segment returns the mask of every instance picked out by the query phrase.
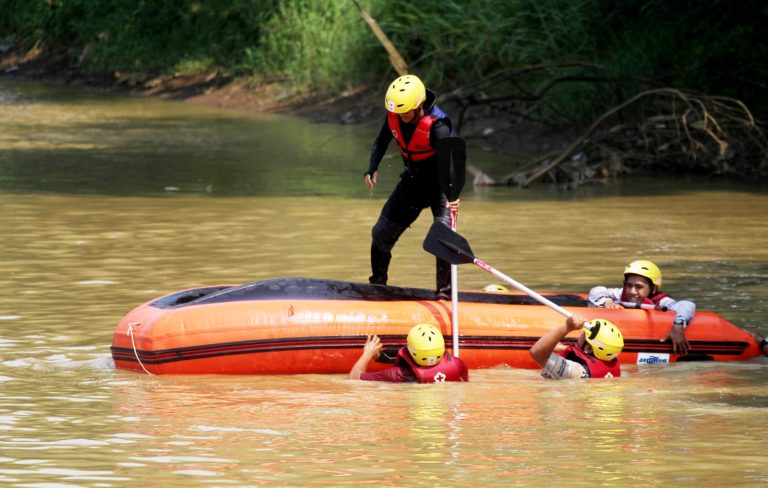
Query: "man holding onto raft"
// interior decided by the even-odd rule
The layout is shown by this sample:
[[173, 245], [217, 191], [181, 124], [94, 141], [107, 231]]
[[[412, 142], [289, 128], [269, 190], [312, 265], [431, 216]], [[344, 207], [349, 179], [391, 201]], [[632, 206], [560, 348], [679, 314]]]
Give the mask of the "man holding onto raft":
[[651, 261], [645, 260], [637, 260], [630, 263], [625, 267], [623, 288], [607, 288], [603, 286], [598, 286], [591, 289], [589, 293], [589, 301], [591, 306], [614, 309], [626, 307], [621, 303], [630, 304], [648, 304], [674, 311], [675, 317], [672, 327], [664, 340], [671, 340], [674, 353], [684, 355], [690, 351], [690, 345], [685, 336], [685, 330], [695, 315], [696, 307], [692, 301], [684, 300], [676, 300], [665, 294], [660, 292], [662, 281], [662, 274], [659, 267]]
[[[541, 375], [549, 379], [596, 378], [619, 377], [621, 372], [618, 356], [623, 348], [624, 342], [622, 334], [613, 323], [602, 319], [594, 319], [587, 322], [580, 315], [573, 315], [566, 320], [564, 324], [553, 329], [539, 339], [530, 349], [530, 356], [543, 368]], [[566, 346], [560, 342], [568, 333], [583, 329], [576, 344]]]
[[407, 346], [399, 349], [394, 366], [378, 372], [366, 372], [369, 362], [378, 357], [382, 347], [379, 337], [375, 335], [368, 335], [362, 354], [349, 373], [349, 378], [371, 381], [383, 381], [397, 383], [427, 383], [460, 382], [468, 381], [468, 371], [466, 365], [460, 358], [456, 357], [445, 351], [444, 339], [439, 329], [429, 324], [418, 324], [411, 329], [407, 338]]
[[[406, 75], [393, 80], [385, 96], [387, 116], [373, 145], [368, 169], [364, 174], [364, 183], [369, 190], [373, 190], [378, 178], [378, 168], [390, 142], [394, 139], [399, 149], [405, 165], [398, 184], [383, 207], [377, 221], [372, 230], [371, 261], [372, 275], [368, 278], [371, 284], [387, 285], [392, 249], [404, 231], [416, 220], [423, 209], [430, 208], [435, 220], [450, 226], [450, 210], [458, 211], [460, 200], [449, 202], [439, 186], [437, 140], [452, 136], [452, 124], [447, 115], [435, 105], [436, 95], [431, 91], [426, 89], [421, 80], [413, 75]], [[451, 273], [449, 263], [436, 259], [436, 295], [438, 299], [451, 299]]]

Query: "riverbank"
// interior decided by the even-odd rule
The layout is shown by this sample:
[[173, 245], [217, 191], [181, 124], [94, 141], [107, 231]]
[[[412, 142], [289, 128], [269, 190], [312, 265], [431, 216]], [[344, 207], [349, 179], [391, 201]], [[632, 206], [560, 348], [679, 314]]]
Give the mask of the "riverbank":
[[[257, 82], [244, 78], [236, 78], [217, 72], [187, 74], [179, 73], [169, 76], [150, 78], [134, 73], [116, 72], [104, 75], [95, 75], [79, 70], [64, 50], [47, 50], [36, 46], [27, 51], [16, 51], [0, 45], [0, 76], [42, 81], [95, 88], [139, 96], [149, 96], [226, 109], [288, 114], [304, 117], [317, 123], [346, 124], [374, 124], [383, 118], [382, 86], [362, 86], [330, 96], [300, 96], [291, 92], [286, 84], [278, 82]], [[518, 162], [522, 155], [536, 155], [564, 149], [573, 135], [559, 134], [534, 124], [516, 122], [497, 114], [491, 115], [478, 111], [464, 117], [460, 134], [467, 139], [479, 141], [489, 149], [509, 156]], [[443, 106], [449, 114], [458, 113], [460, 108], [449, 103]]]
[[275, 83], [257, 85], [251, 84], [246, 80], [236, 79], [215, 71], [206, 73], [180, 74], [151, 78], [141, 74], [133, 73], [114, 72], [110, 74], [95, 75], [79, 70], [64, 50], [50, 50], [39, 47], [34, 47], [28, 51], [0, 50], [0, 75], [10, 77], [90, 87], [136, 95], [188, 101], [205, 105], [245, 110], [266, 111], [290, 111], [299, 107], [305, 103], [296, 97], [291, 97]]
[[[470, 103], [472, 96], [440, 100], [441, 108], [450, 114], [459, 134], [471, 144], [499, 154], [508, 162], [504, 175], [492, 178], [469, 162], [468, 171], [475, 184], [529, 186], [536, 182], [554, 183], [563, 190], [586, 184], [609, 181], [621, 176], [652, 174], [660, 170], [693, 175], [764, 179], [768, 171], [765, 132], [739, 102], [713, 98], [671, 89], [660, 89], [635, 96], [623, 106], [648, 95], [648, 113], [656, 113], [654, 117], [636, 119], [629, 125], [611, 114], [622, 107], [616, 107], [602, 116], [589, 130], [574, 125], [558, 130], [534, 122], [519, 110], [492, 109], [490, 104], [476, 104], [466, 111], [459, 103]], [[139, 96], [155, 97], [232, 110], [280, 113], [306, 118], [314, 122], [345, 125], [381, 124], [385, 113], [382, 100], [388, 82], [380, 80], [375, 85], [363, 85], [330, 96], [298, 95], [284, 82], [232, 77], [219, 71], [175, 74], [151, 78], [142, 74], [117, 72], [94, 76], [80, 69], [67, 52], [35, 47], [23, 53], [0, 47], [0, 76], [84, 86]], [[671, 95], [690, 110], [686, 117], [664, 100]], [[645, 134], [644, 141], [655, 141], [650, 145], [638, 145], [638, 131]], [[714, 132], [698, 120], [715, 120]], [[654, 123], [659, 116], [669, 121], [669, 127]]]

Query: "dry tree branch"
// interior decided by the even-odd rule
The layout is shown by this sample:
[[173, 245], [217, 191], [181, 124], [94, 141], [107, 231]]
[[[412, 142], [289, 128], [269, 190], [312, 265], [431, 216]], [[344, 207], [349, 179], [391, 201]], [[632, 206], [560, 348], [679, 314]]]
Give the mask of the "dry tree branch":
[[352, 0], [358, 8], [364, 20], [387, 52], [389, 57], [390, 62], [393, 67], [400, 76], [408, 74], [408, 66], [394, 45], [380, 27], [376, 21], [360, 4], [357, 0]]
[[[609, 73], [606, 69], [586, 63], [564, 63], [552, 65], [541, 64], [521, 69], [500, 71], [444, 94], [439, 101], [459, 105], [455, 128], [460, 131], [468, 120], [471, 109], [478, 108], [483, 117], [493, 114], [503, 114], [510, 120], [510, 130], [514, 130], [516, 122], [527, 121], [557, 129], [567, 126], [572, 122], [549, 101], [554, 88], [566, 84], [578, 83], [607, 84], [620, 102], [601, 115], [562, 152], [540, 158], [504, 178], [499, 184], [515, 184], [527, 186], [545, 177], [554, 182], [568, 181], [570, 186], [594, 179], [597, 175], [612, 176], [637, 170], [646, 171], [658, 170], [768, 177], [768, 142], [764, 126], [758, 123], [746, 105], [737, 99], [703, 94], [669, 87], [659, 87], [649, 80], [628, 79], [599, 73]], [[631, 97], [621, 100], [623, 91], [635, 91]], [[483, 184], [498, 184], [489, 178], [481, 178]], [[549, 114], [545, 120], [536, 120], [538, 114]]]
[[[567, 148], [555, 157], [547, 156], [506, 177], [506, 182], [514, 182], [521, 186], [527, 186], [547, 175], [554, 181], [558, 181], [557, 171], [570, 180], [571, 186], [592, 178], [596, 172], [616, 173], [629, 171], [631, 166], [644, 168], [683, 166], [688, 165], [690, 170], [705, 171], [710, 173], [747, 174], [765, 175], [768, 168], [768, 140], [747, 107], [738, 100], [694, 94], [671, 88], [662, 88], [641, 92], [604, 113]], [[632, 124], [621, 123], [609, 124], [612, 118], [641, 104], [640, 110], [634, 112]]]

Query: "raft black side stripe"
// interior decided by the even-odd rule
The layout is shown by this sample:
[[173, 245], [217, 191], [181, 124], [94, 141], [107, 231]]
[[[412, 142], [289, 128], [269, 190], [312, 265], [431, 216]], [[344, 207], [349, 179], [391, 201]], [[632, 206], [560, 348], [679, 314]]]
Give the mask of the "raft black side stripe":
[[[361, 349], [366, 339], [359, 336], [339, 337], [330, 335], [329, 337], [295, 338], [287, 338], [234, 342], [152, 351], [136, 350], [141, 362], [147, 364], [161, 364], [173, 362], [236, 355], [306, 350], [349, 349]], [[527, 350], [539, 339], [536, 337], [515, 337], [463, 336], [460, 344], [463, 349], [488, 350]], [[750, 343], [740, 341], [690, 341], [690, 354], [696, 354], [735, 356], [743, 353]], [[654, 340], [628, 339], [625, 343], [624, 352], [633, 353], [647, 352], [673, 354], [671, 343], [661, 342]], [[113, 359], [119, 361], [137, 362], [133, 348], [111, 347]], [[405, 336], [381, 336], [382, 342], [390, 346], [405, 345]], [[453, 345], [447, 336], [446, 349]]]

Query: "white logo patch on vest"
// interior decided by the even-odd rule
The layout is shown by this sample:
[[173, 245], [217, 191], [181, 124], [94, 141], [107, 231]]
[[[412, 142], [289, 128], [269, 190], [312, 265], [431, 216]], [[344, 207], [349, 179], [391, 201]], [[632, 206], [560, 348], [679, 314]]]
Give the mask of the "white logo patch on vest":
[[438, 373], [434, 375], [433, 379], [434, 383], [441, 383], [445, 382], [446, 378], [446, 374], [442, 372], [438, 372]]
[[649, 365], [654, 364], [669, 364], [669, 353], [639, 353], [638, 355], [637, 364]]

